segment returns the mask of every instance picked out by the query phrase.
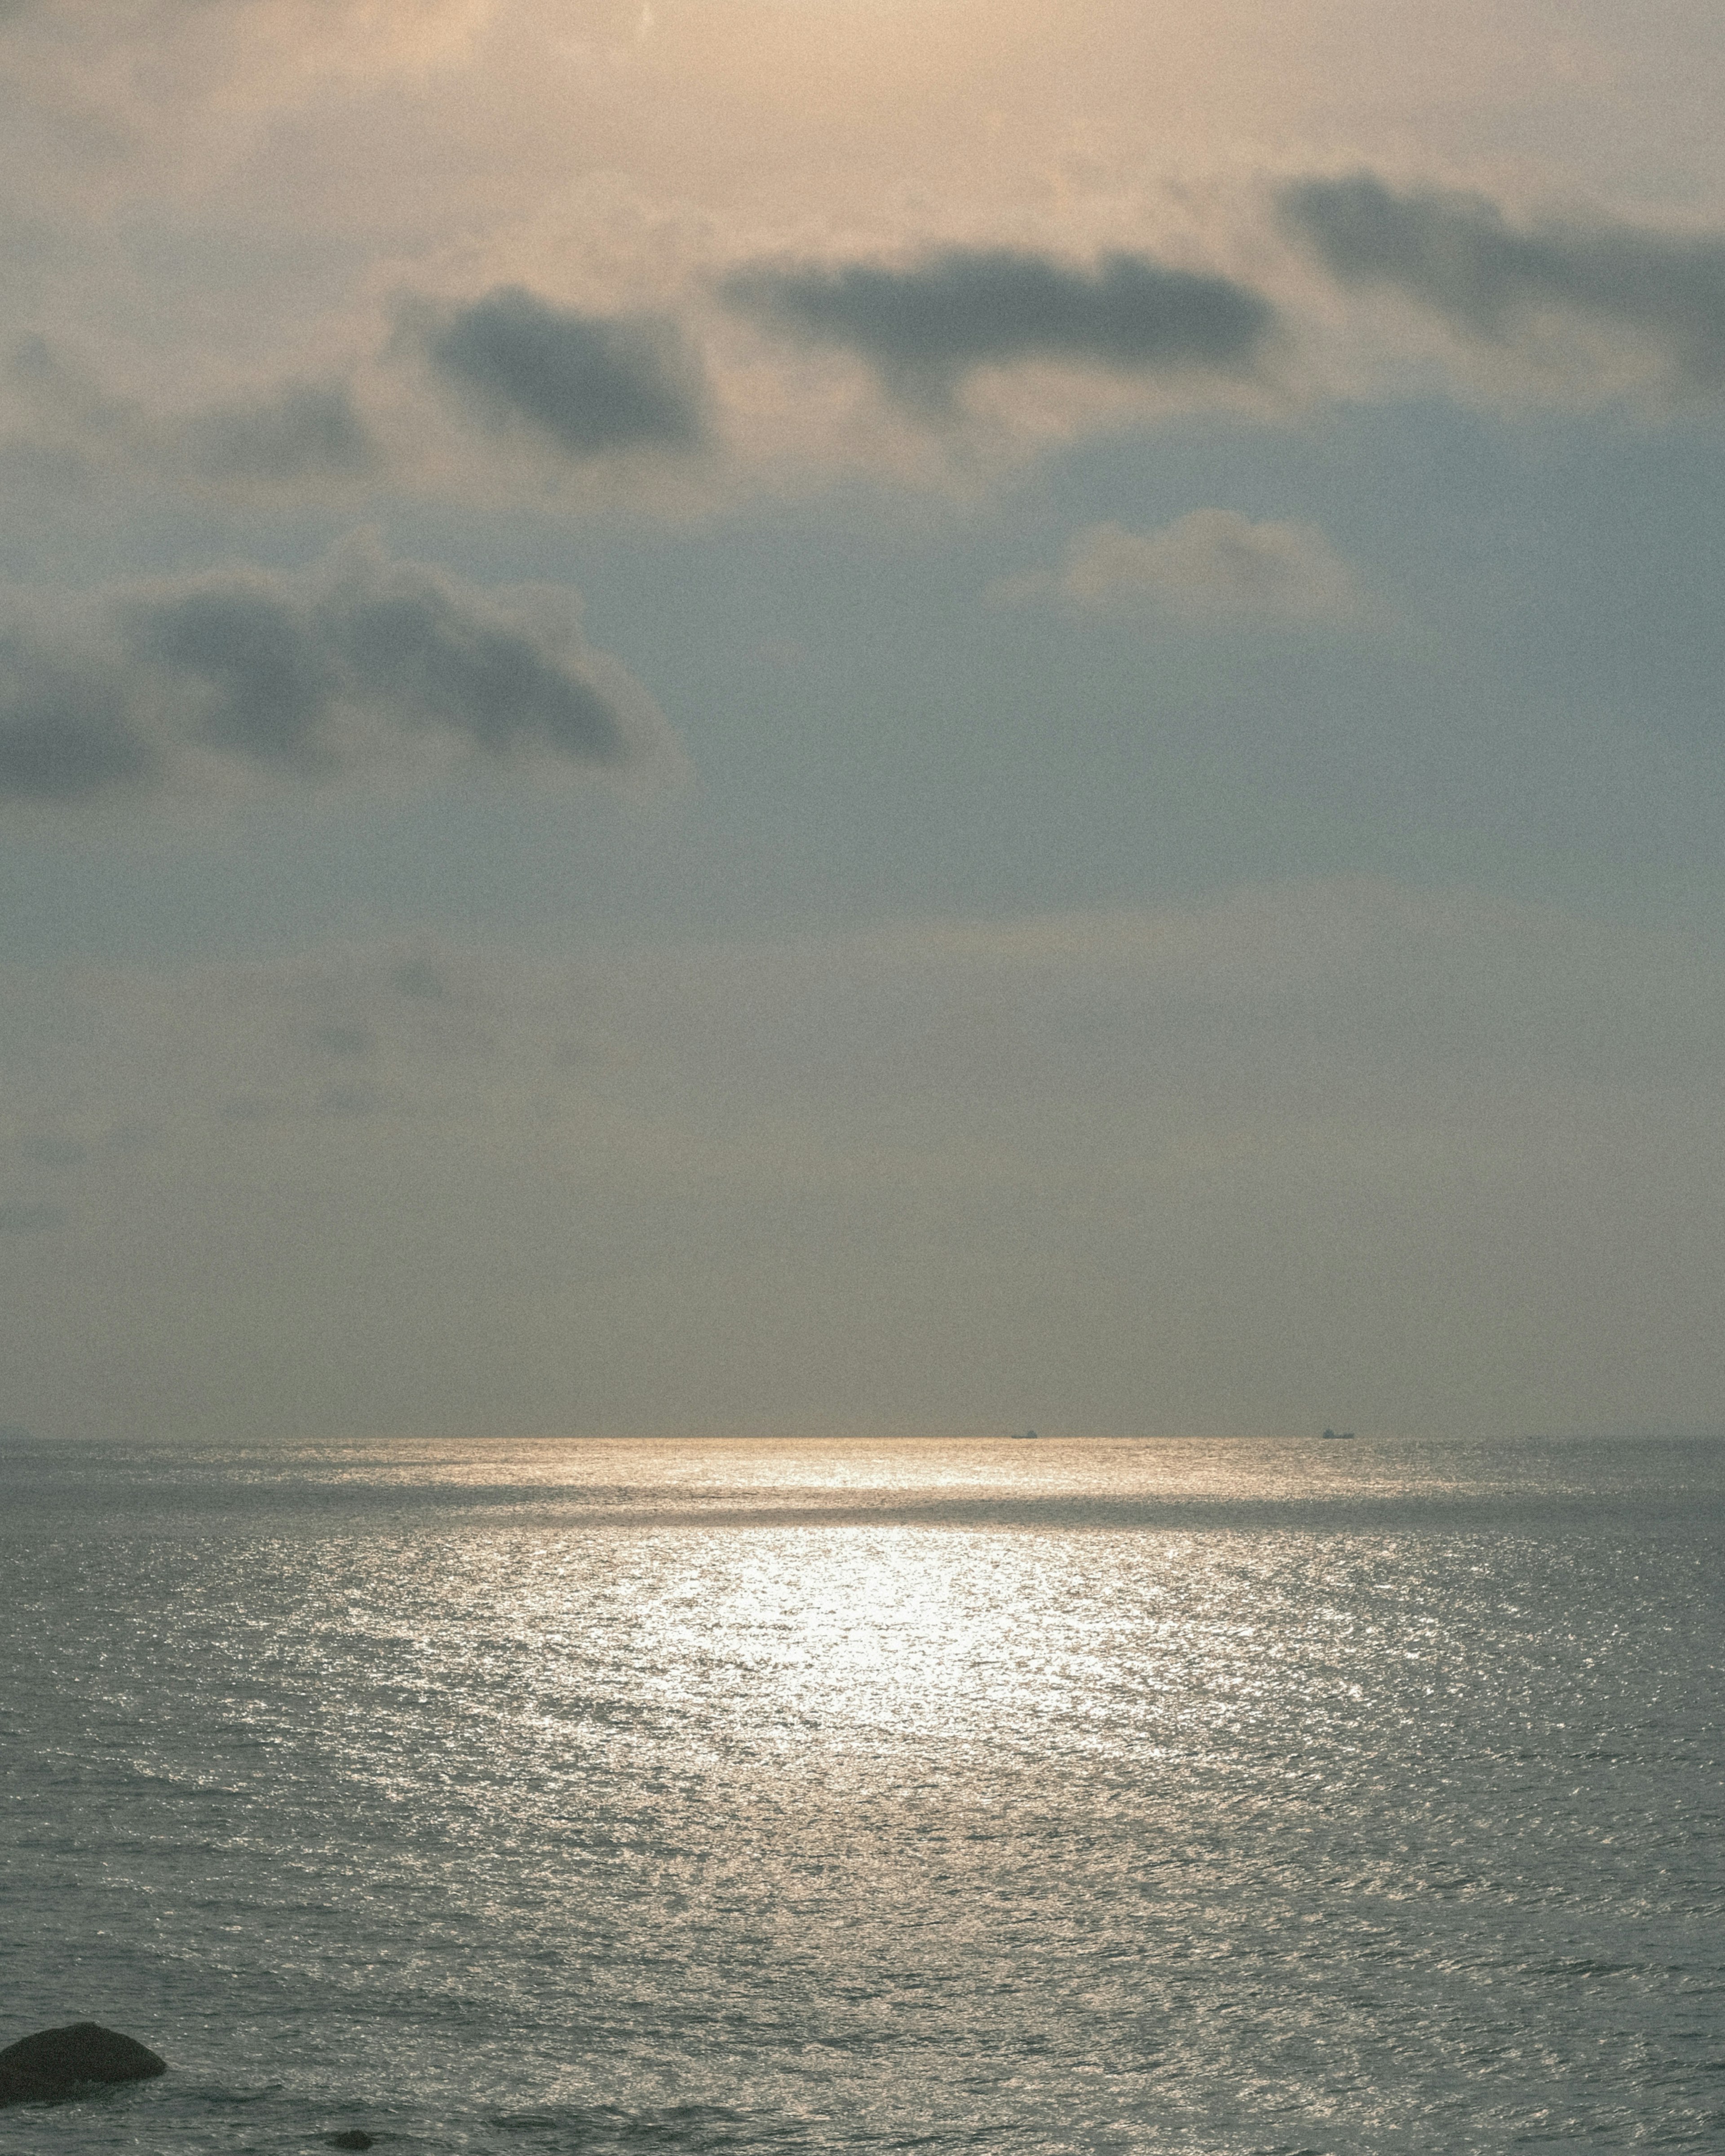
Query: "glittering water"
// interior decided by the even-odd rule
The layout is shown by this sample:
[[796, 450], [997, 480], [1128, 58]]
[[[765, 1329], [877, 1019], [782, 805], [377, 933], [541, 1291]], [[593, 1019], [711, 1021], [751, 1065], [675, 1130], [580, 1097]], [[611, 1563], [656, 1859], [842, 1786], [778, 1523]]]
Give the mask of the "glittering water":
[[51, 2151], [299, 2151], [357, 2123], [388, 2150], [1473, 2151], [1521, 2146], [1725, 2148], [1725, 1891], [1719, 1711], [1725, 1445], [1402, 1445], [1050, 1443], [422, 1445], [213, 1453], [13, 1445], [0, 1450], [0, 1558], [8, 1620], [0, 1679], [0, 2039], [85, 2014], [136, 2033], [171, 2059], [167, 2079], [74, 2103], [0, 2112], [0, 2148]]

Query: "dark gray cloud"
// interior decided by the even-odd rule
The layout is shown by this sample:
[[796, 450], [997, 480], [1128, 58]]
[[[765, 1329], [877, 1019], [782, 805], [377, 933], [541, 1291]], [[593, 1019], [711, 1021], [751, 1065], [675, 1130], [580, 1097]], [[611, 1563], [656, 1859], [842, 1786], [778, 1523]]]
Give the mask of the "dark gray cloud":
[[1511, 344], [1542, 313], [1554, 310], [1630, 329], [1660, 346], [1681, 384], [1710, 392], [1725, 383], [1725, 241], [1707, 235], [1692, 238], [1618, 223], [1553, 221], [1527, 230], [1512, 226], [1488, 197], [1431, 188], [1397, 192], [1371, 172], [1346, 177], [1302, 182], [1283, 189], [1278, 202], [1286, 224], [1314, 246], [1331, 273], [1346, 285], [1391, 286], [1430, 307], [1462, 332], [1498, 344]]
[[381, 452], [345, 381], [281, 382], [248, 398], [175, 414], [152, 413], [137, 401], [115, 396], [39, 336], [31, 335], [14, 346], [8, 370], [12, 382], [26, 393], [46, 430], [90, 454], [151, 475], [214, 485], [279, 487], [365, 477], [380, 467]]
[[312, 1112], [321, 1115], [341, 1117], [368, 1116], [380, 1112], [388, 1103], [382, 1090], [370, 1084], [357, 1083], [324, 1087], [317, 1097]]
[[390, 984], [398, 993], [416, 999], [441, 1003], [451, 999], [451, 988], [444, 973], [434, 959], [424, 953], [413, 953], [395, 964], [390, 973]]
[[67, 801], [147, 785], [160, 773], [161, 749], [136, 722], [122, 674], [100, 652], [83, 647], [76, 639], [60, 639], [22, 629], [0, 629], [0, 797]]
[[49, 1231], [64, 1226], [68, 1216], [64, 1208], [52, 1203], [0, 1202], [0, 1235], [23, 1235]]
[[69, 1168], [82, 1164], [88, 1157], [89, 1147], [80, 1141], [61, 1135], [49, 1134], [27, 1138], [22, 1142], [21, 1149], [27, 1158], [40, 1164], [54, 1168]]
[[138, 603], [129, 609], [125, 624], [130, 653], [165, 673], [197, 714], [196, 733], [212, 747], [310, 771], [338, 760], [328, 726], [343, 685], [339, 655], [311, 606], [271, 579], [228, 577], [206, 582], [177, 595]]
[[193, 475], [270, 484], [318, 477], [359, 478], [376, 470], [381, 460], [377, 444], [359, 413], [347, 383], [331, 382], [287, 383], [257, 400], [210, 408], [184, 420], [170, 434], [169, 446]]
[[750, 265], [728, 277], [721, 290], [728, 304], [773, 328], [804, 339], [847, 346], [872, 364], [889, 389], [921, 402], [943, 402], [965, 373], [980, 366], [1050, 359], [1129, 372], [1248, 373], [1259, 361], [1275, 324], [1275, 311], [1263, 295], [1233, 280], [1163, 266], [1145, 256], [1107, 254], [1090, 270], [1024, 250], [953, 248], [901, 269], [875, 264]]
[[369, 547], [350, 547], [309, 577], [233, 572], [110, 594], [75, 625], [36, 624], [0, 634], [0, 795], [64, 802], [147, 785], [188, 769], [194, 757], [311, 779], [454, 752], [502, 762], [544, 755], [575, 764], [617, 767], [650, 753], [665, 731], [650, 701], [618, 665], [588, 647], [570, 625], [521, 615], [427, 567], [390, 562]]
[[347, 1060], [362, 1060], [372, 1055], [377, 1043], [372, 1028], [357, 1023], [331, 1021], [312, 1027], [310, 1036], [315, 1045], [328, 1054]]
[[554, 308], [523, 288], [500, 288], [466, 307], [412, 322], [435, 374], [492, 423], [523, 424], [572, 458], [583, 459], [634, 449], [692, 449], [703, 438], [704, 390], [698, 363], [674, 324], [655, 316], [607, 317]]

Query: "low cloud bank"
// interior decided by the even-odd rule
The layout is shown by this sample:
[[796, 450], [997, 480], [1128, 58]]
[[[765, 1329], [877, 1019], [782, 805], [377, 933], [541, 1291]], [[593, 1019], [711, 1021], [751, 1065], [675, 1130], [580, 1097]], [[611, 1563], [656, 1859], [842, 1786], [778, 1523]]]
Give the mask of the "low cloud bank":
[[1313, 246], [1330, 272], [1345, 285], [1391, 287], [1436, 311], [1454, 330], [1504, 346], [1524, 336], [1540, 316], [1553, 311], [1633, 332], [1659, 349], [1680, 388], [1714, 393], [1725, 385], [1725, 240], [1710, 236], [1689, 237], [1624, 223], [1569, 220], [1518, 230], [1485, 195], [1436, 189], [1394, 190], [1373, 173], [1362, 172], [1343, 178], [1304, 181], [1283, 189], [1278, 203], [1286, 227]]
[[43, 1430], [132, 1430], [142, 1399], [182, 1438], [188, 1428], [566, 1427], [577, 1409], [598, 1428], [964, 1426], [1046, 1386], [1083, 1427], [1322, 1427], [1328, 1399], [1362, 1401], [1378, 1424], [1440, 1429], [1707, 1427], [1717, 1422], [1717, 1290], [1725, 1235], [1725, 996], [1706, 940], [1367, 879], [1240, 891], [1202, 909], [900, 922], [848, 935], [621, 947], [575, 937], [556, 955], [408, 943], [172, 969], [1, 968], [1, 1283], [20, 1343], [9, 1413]]
[[1053, 361], [1126, 372], [1250, 374], [1258, 364], [1276, 322], [1275, 311], [1261, 295], [1228, 279], [1166, 267], [1143, 255], [1114, 252], [1088, 270], [1025, 250], [952, 248], [902, 269], [868, 263], [745, 266], [724, 280], [721, 294], [731, 306], [774, 330], [803, 340], [847, 346], [873, 367], [889, 391], [916, 403], [943, 403], [972, 369], [1028, 361]]
[[523, 288], [507, 286], [454, 312], [427, 315], [410, 324], [435, 375], [476, 413], [499, 426], [521, 425], [571, 458], [585, 459], [634, 449], [690, 450], [704, 439], [705, 392], [698, 361], [674, 324], [656, 316], [602, 316], [555, 308]]
[[[318, 1113], [331, 1082], [369, 1072], [411, 1123], [428, 1115], [516, 1119], [530, 1132], [545, 1116], [654, 1128], [629, 1168], [674, 1183], [703, 1147], [705, 1166], [783, 1180], [791, 1125], [814, 1180], [859, 1173], [856, 1148], [880, 1145], [909, 1172], [909, 1122], [971, 1173], [1019, 1177], [1094, 1152], [1087, 1116], [1158, 1155], [1157, 1122], [1232, 1134], [1280, 1122], [1295, 1152], [1320, 1125], [1349, 1147], [1382, 1129], [1523, 1111], [1543, 1144], [1563, 1137], [1542, 1104], [1567, 1088], [1615, 1114], [1634, 1099], [1714, 1114], [1725, 1071], [1725, 1009], [1718, 957], [1697, 937], [1613, 926], [1464, 890], [1425, 892], [1363, 876], [1243, 888], [1204, 906], [907, 920], [834, 934], [579, 947], [559, 957], [439, 943], [335, 945], [296, 956], [159, 969], [0, 969], [12, 1024], [0, 1049], [10, 1105], [0, 1155], [59, 1175], [105, 1158], [116, 1131], [192, 1127], [266, 1096], [286, 1119]], [[1117, 1161], [1111, 1142], [1088, 1163], [1101, 1176]]]
[[327, 782], [367, 768], [481, 759], [500, 763], [535, 758], [612, 769], [649, 757], [669, 742], [664, 719], [621, 665], [587, 645], [572, 624], [529, 619], [427, 567], [392, 562], [369, 545], [350, 545], [307, 576], [238, 570], [107, 593], [97, 603], [93, 623], [16, 614], [0, 631], [0, 797], [65, 803], [172, 783], [196, 785], [244, 771]]

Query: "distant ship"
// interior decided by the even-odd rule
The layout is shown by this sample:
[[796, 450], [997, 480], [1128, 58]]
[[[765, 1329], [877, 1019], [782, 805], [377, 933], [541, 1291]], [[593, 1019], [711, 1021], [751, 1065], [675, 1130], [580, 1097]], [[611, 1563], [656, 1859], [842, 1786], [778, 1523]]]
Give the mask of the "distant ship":
[[1034, 1441], [1038, 1435], [1034, 1430], [1029, 1430], [1021, 1433], [1012, 1433], [1009, 1441]]
[[1331, 1441], [1352, 1441], [1354, 1437], [1354, 1433], [1348, 1431], [1338, 1433], [1332, 1429], [1326, 1428], [1322, 1434], [1322, 1440]]

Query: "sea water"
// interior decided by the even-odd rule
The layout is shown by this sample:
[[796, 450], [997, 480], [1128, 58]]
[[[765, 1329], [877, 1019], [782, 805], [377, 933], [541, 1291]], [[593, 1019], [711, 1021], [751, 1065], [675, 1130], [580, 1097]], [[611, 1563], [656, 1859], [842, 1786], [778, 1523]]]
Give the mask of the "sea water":
[[426, 1443], [194, 1450], [13, 1442], [1, 1450], [0, 2039], [86, 2015], [140, 2036], [172, 2062], [163, 2080], [0, 2115], [0, 2149], [300, 2152], [356, 2125], [389, 2151], [1402, 2151], [1725, 2147], [1725, 1885], [1719, 1720], [1725, 1445], [1702, 1444], [1040, 1442]]

